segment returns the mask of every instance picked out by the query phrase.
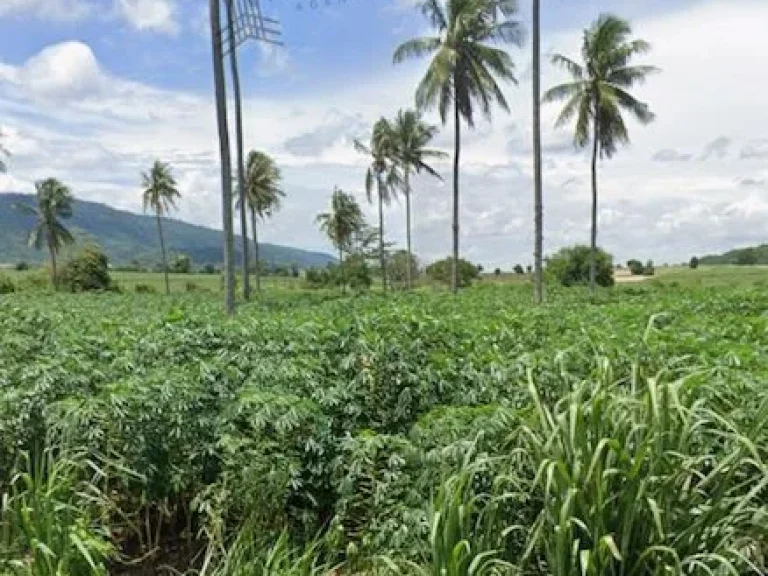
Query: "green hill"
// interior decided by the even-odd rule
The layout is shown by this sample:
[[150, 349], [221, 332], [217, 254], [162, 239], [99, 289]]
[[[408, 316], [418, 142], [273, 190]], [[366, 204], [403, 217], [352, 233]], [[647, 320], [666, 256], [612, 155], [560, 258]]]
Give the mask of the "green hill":
[[719, 255], [708, 255], [701, 258], [700, 265], [768, 265], [768, 243], [754, 247], [738, 248]]
[[[100, 203], [76, 200], [73, 217], [67, 221], [68, 228], [78, 237], [78, 243], [95, 242], [105, 250], [113, 265], [123, 265], [135, 260], [146, 266], [152, 265], [159, 261], [156, 220], [153, 216], [143, 215], [115, 209]], [[35, 199], [32, 195], [16, 194], [0, 194], [0, 264], [11, 264], [21, 261], [36, 263], [48, 258], [46, 253], [28, 248], [27, 243], [28, 235], [34, 220], [15, 209], [12, 204], [21, 202], [34, 205]], [[191, 258], [195, 266], [210, 264], [217, 265], [222, 262], [223, 232], [173, 219], [164, 219], [163, 224], [167, 247], [170, 253], [184, 253]], [[260, 258], [271, 264], [282, 265], [296, 264], [300, 267], [322, 266], [336, 259], [328, 254], [266, 243], [261, 245]], [[239, 235], [236, 239], [236, 248], [241, 244]], [[237, 258], [241, 258], [238, 249]]]

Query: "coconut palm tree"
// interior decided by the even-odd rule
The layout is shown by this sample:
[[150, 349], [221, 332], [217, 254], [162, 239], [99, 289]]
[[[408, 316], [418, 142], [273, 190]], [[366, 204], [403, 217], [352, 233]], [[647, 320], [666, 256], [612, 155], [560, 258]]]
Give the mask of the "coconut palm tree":
[[[245, 168], [241, 89], [235, 35], [235, 21], [234, 8], [232, 0], [227, 0], [228, 28], [230, 55], [230, 61], [235, 109], [234, 119], [235, 123], [237, 160], [237, 180], [238, 190], [245, 189]], [[245, 301], [250, 298], [250, 287], [247, 218], [246, 211], [240, 210], [240, 222], [242, 245], [243, 293]]]
[[167, 215], [171, 209], [176, 209], [176, 200], [181, 197], [169, 164], [156, 160], [149, 173], [142, 173], [143, 201], [144, 212], [150, 210], [154, 212], [156, 217], [161, 253], [165, 284], [166, 294], [170, 294], [170, 290], [166, 250], [162, 227], [162, 217]]
[[316, 220], [322, 230], [328, 237], [334, 246], [338, 250], [340, 266], [342, 277], [341, 288], [343, 293], [345, 288], [344, 275], [344, 251], [349, 252], [354, 238], [362, 231], [365, 223], [362, 211], [357, 201], [351, 194], [345, 193], [336, 186], [332, 196], [330, 211], [318, 215]]
[[224, 72], [221, 25], [220, 0], [209, 0], [209, 16], [211, 29], [212, 51], [219, 146], [220, 150], [222, 193], [222, 210], [224, 242], [225, 312], [229, 315], [234, 314], [235, 308], [234, 236], [233, 231], [232, 206], [232, 179], [229, 134], [226, 104], [226, 88]]
[[532, 53], [533, 121], [533, 148], [534, 170], [534, 303], [540, 305], [543, 301], [543, 208], [541, 138], [541, 105], [540, 82], [541, 78], [540, 57], [540, 0], [532, 0]]
[[438, 34], [434, 36], [417, 38], [405, 42], [396, 49], [392, 60], [398, 63], [410, 58], [432, 55], [430, 64], [416, 91], [416, 103], [419, 110], [437, 108], [443, 124], [447, 123], [452, 107], [454, 127], [453, 200], [453, 252], [451, 286], [454, 293], [458, 288], [457, 265], [459, 257], [459, 175], [461, 132], [460, 126], [462, 118], [471, 129], [475, 119], [475, 108], [478, 104], [484, 116], [489, 117], [494, 102], [507, 112], [509, 107], [496, 79], [515, 82], [513, 61], [506, 51], [492, 45], [499, 43], [521, 44], [523, 38], [522, 25], [509, 19], [517, 12], [516, 0], [425, 0], [421, 5], [421, 11]]
[[[399, 164], [403, 177], [403, 191], [406, 201], [406, 240], [407, 262], [412, 262], [411, 223], [411, 197], [410, 176], [412, 169], [419, 173], [423, 171], [442, 180], [441, 176], [425, 161], [430, 158], [444, 158], [448, 156], [444, 152], [427, 148], [427, 146], [437, 132], [437, 128], [422, 121], [418, 113], [412, 110], [400, 110], [393, 124], [395, 156], [395, 161]], [[408, 265], [406, 274], [407, 287], [412, 289], [412, 266]]]
[[16, 208], [36, 219], [36, 223], [29, 236], [29, 246], [41, 250], [44, 244], [49, 250], [51, 268], [51, 281], [53, 288], [57, 287], [57, 253], [62, 246], [75, 243], [74, 237], [61, 221], [70, 218], [73, 213], [73, 197], [70, 189], [55, 178], [49, 178], [35, 183], [37, 200], [37, 208], [23, 204], [15, 204]]
[[374, 126], [370, 142], [368, 146], [355, 139], [354, 145], [357, 151], [366, 155], [370, 158], [370, 163], [366, 172], [365, 185], [368, 201], [373, 204], [374, 198], [374, 186], [376, 191], [376, 201], [378, 205], [379, 239], [379, 257], [383, 289], [387, 289], [386, 257], [385, 250], [383, 208], [385, 204], [389, 204], [395, 195], [396, 189], [402, 186], [402, 178], [399, 173], [396, 157], [395, 133], [389, 121], [381, 117]]
[[655, 119], [647, 104], [637, 100], [629, 91], [634, 85], [644, 82], [647, 76], [658, 70], [651, 66], [631, 66], [630, 62], [634, 56], [647, 53], [651, 46], [643, 40], [631, 39], [631, 28], [628, 22], [614, 15], [603, 14], [584, 32], [581, 64], [560, 54], [553, 55], [552, 62], [564, 69], [572, 76], [572, 81], [552, 88], [545, 93], [543, 100], [547, 102], [565, 100], [566, 104], [556, 122], [556, 126], [563, 126], [576, 119], [574, 143], [577, 148], [583, 148], [592, 142], [592, 185], [590, 288], [594, 293], [596, 282], [597, 219], [598, 207], [597, 166], [598, 158], [612, 158], [619, 144], [629, 144], [629, 136], [622, 112], [626, 112], [643, 125]]
[[[245, 208], [250, 212], [254, 249], [256, 290], [260, 292], [260, 274], [259, 247], [257, 223], [257, 219], [266, 220], [279, 210], [285, 194], [281, 186], [282, 176], [280, 170], [271, 157], [261, 151], [251, 151], [248, 156], [245, 183]], [[244, 213], [243, 204], [243, 195], [239, 193], [238, 206]]]

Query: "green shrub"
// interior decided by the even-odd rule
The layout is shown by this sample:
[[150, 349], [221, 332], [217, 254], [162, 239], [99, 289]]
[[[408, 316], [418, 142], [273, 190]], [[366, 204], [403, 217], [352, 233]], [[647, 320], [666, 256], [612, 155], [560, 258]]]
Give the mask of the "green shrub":
[[406, 250], [400, 250], [392, 254], [387, 265], [387, 272], [390, 283], [393, 287], [398, 285], [403, 286], [407, 283], [408, 271], [410, 265], [411, 277], [413, 281], [417, 280], [419, 273], [419, 266], [418, 259], [413, 255], [409, 256]]
[[157, 292], [156, 288], [153, 286], [141, 283], [135, 285], [134, 289], [135, 293], [140, 294], [153, 294]]
[[690, 259], [689, 263], [689, 267], [692, 269], [697, 269], [699, 266], [699, 258], [695, 256], [694, 256]]
[[192, 269], [192, 262], [189, 256], [182, 254], [178, 254], [174, 259], [170, 267], [170, 272], [180, 274], [189, 274]]
[[519, 264], [516, 264], [514, 268], [514, 272], [519, 275], [521, 275], [525, 273], [523, 266]]
[[627, 267], [630, 271], [632, 275], [643, 275], [644, 271], [644, 266], [642, 262], [636, 259], [632, 259], [627, 262]]
[[[429, 265], [426, 269], [427, 275], [431, 280], [449, 285], [451, 284], [452, 264], [453, 259], [450, 257], [435, 262]], [[460, 258], [458, 261], [458, 287], [467, 287], [471, 285], [473, 280], [479, 277], [480, 272], [477, 266], [466, 260]]]
[[642, 274], [645, 276], [654, 276], [655, 274], [655, 269], [654, 264], [652, 260], [648, 260], [646, 264], [643, 267]]
[[81, 253], [68, 261], [59, 274], [59, 285], [72, 292], [107, 290], [111, 288], [108, 260], [105, 254], [97, 247], [90, 246], [83, 249]]
[[[589, 275], [590, 247], [585, 245], [577, 245], [572, 247], [564, 248], [547, 259], [547, 271], [563, 285], [568, 287], [576, 285], [584, 285], [589, 283]], [[614, 285], [612, 256], [598, 247], [596, 255], [596, 283], [600, 286], [609, 287]]]
[[15, 270], [20, 271], [25, 271], [29, 269], [29, 265], [26, 261], [21, 261], [15, 264]]
[[185, 291], [188, 293], [192, 293], [197, 292], [201, 289], [200, 288], [196, 283], [189, 281], [188, 280], [185, 284]]
[[13, 281], [9, 277], [4, 275], [0, 275], [0, 294], [8, 294], [12, 293], [16, 291], [16, 287]]

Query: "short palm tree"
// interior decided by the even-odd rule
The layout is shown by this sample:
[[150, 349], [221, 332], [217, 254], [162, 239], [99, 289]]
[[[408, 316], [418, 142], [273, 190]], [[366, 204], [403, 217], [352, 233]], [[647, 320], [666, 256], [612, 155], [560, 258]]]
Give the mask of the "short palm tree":
[[29, 236], [29, 246], [41, 250], [44, 244], [49, 250], [51, 266], [51, 281], [54, 289], [57, 285], [57, 254], [62, 246], [74, 243], [75, 239], [68, 229], [60, 221], [69, 218], [73, 215], [73, 197], [69, 188], [54, 177], [36, 183], [37, 208], [23, 204], [17, 204], [16, 208], [36, 219], [36, 223]]
[[437, 107], [443, 124], [447, 123], [452, 106], [454, 127], [453, 204], [453, 251], [451, 287], [455, 293], [458, 288], [457, 264], [459, 257], [459, 173], [461, 132], [460, 125], [462, 118], [472, 129], [475, 117], [475, 107], [479, 105], [484, 115], [490, 117], [492, 105], [496, 103], [507, 112], [509, 107], [496, 79], [515, 82], [514, 65], [508, 52], [492, 45], [500, 43], [522, 44], [523, 35], [521, 24], [510, 19], [517, 11], [516, 0], [424, 0], [420, 9], [437, 33], [437, 36], [417, 38], [407, 41], [396, 49], [393, 59], [396, 64], [410, 58], [433, 55], [429, 66], [416, 91], [416, 105], [421, 110]]
[[[248, 156], [245, 183], [245, 202], [246, 208], [250, 213], [253, 236], [255, 267], [255, 278], [256, 290], [260, 292], [260, 274], [259, 247], [257, 223], [258, 219], [264, 220], [270, 217], [280, 209], [285, 193], [281, 186], [282, 176], [279, 168], [271, 157], [261, 151], [251, 151]], [[243, 194], [238, 194], [238, 208], [243, 209]]]
[[[412, 262], [411, 221], [411, 197], [410, 176], [412, 169], [418, 173], [423, 171], [442, 180], [442, 178], [425, 160], [432, 158], [444, 158], [448, 156], [444, 152], [426, 148], [437, 132], [437, 128], [422, 121], [418, 113], [412, 110], [400, 110], [393, 124], [394, 138], [395, 158], [400, 167], [403, 177], [403, 191], [406, 201], [406, 248], [408, 258], [407, 262]], [[412, 289], [412, 266], [408, 265], [406, 275], [407, 287]]]
[[156, 160], [149, 173], [142, 173], [143, 201], [144, 211], [152, 210], [156, 217], [166, 292], [170, 295], [170, 290], [166, 250], [162, 226], [162, 217], [167, 216], [171, 209], [176, 209], [176, 200], [180, 198], [180, 194], [169, 164]]
[[365, 175], [365, 185], [368, 201], [372, 203], [374, 199], [374, 187], [376, 191], [376, 200], [378, 207], [379, 239], [379, 257], [383, 288], [386, 292], [387, 282], [383, 208], [385, 204], [389, 204], [394, 196], [396, 189], [402, 186], [402, 178], [399, 173], [396, 157], [395, 133], [390, 122], [384, 118], [380, 118], [375, 124], [372, 133], [370, 144], [366, 146], [356, 139], [354, 145], [357, 151], [362, 153], [369, 157], [370, 163]]
[[344, 279], [344, 253], [350, 251], [353, 240], [364, 228], [364, 219], [362, 211], [354, 196], [346, 193], [337, 187], [333, 191], [330, 211], [318, 215], [316, 219], [321, 229], [328, 237], [338, 251], [342, 280], [341, 284], [343, 293], [345, 284]]
[[598, 210], [597, 165], [598, 157], [612, 158], [619, 144], [629, 144], [629, 136], [622, 112], [627, 112], [642, 124], [649, 124], [655, 117], [646, 104], [639, 101], [628, 92], [634, 85], [644, 82], [647, 76], [658, 70], [651, 66], [633, 66], [629, 63], [634, 56], [647, 53], [651, 46], [643, 40], [632, 40], [630, 23], [613, 15], [603, 14], [584, 32], [581, 64], [558, 53], [552, 57], [553, 63], [565, 69], [572, 77], [572, 81], [552, 88], [545, 93], [543, 99], [546, 103], [565, 99], [566, 103], [556, 123], [559, 127], [576, 120], [574, 143], [577, 148], [583, 148], [592, 142], [592, 199], [591, 222], [590, 289], [594, 292], [596, 285], [597, 218]]

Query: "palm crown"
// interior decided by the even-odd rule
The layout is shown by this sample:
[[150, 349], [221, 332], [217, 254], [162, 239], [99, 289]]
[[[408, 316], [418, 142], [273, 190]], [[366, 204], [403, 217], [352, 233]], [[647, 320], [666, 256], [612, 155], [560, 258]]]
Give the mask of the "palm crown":
[[34, 208], [24, 205], [19, 206], [24, 212], [37, 217], [37, 222], [29, 237], [29, 245], [40, 250], [45, 243], [50, 249], [56, 251], [65, 245], [74, 243], [74, 238], [67, 228], [61, 223], [61, 219], [69, 219], [73, 214], [72, 205], [73, 198], [69, 188], [59, 181], [52, 178], [35, 183], [38, 202], [38, 207]]
[[419, 114], [412, 110], [400, 110], [392, 127], [394, 140], [394, 152], [396, 161], [404, 167], [412, 168], [419, 172], [424, 171], [438, 178], [442, 178], [426, 161], [431, 158], [438, 159], [447, 157], [447, 154], [441, 151], [427, 148], [427, 146], [437, 133], [437, 128], [422, 121]]
[[419, 109], [437, 108], [444, 124], [447, 119], [451, 103], [455, 103], [459, 113], [471, 127], [474, 123], [474, 103], [479, 102], [484, 116], [490, 116], [492, 104], [496, 103], [507, 111], [509, 107], [496, 78], [515, 82], [514, 63], [507, 52], [490, 45], [494, 43], [511, 43], [519, 45], [524, 37], [519, 23], [507, 19], [517, 10], [516, 0], [448, 0], [444, 3], [437, 0], [426, 0], [421, 6], [422, 12], [436, 30], [437, 36], [412, 39], [400, 45], [395, 52], [393, 58], [396, 64], [408, 58], [434, 54], [432, 61], [416, 92], [416, 102]]
[[317, 221], [320, 225], [321, 230], [325, 232], [336, 248], [341, 252], [349, 249], [353, 236], [361, 230], [364, 220], [360, 206], [352, 195], [343, 192], [340, 188], [335, 188], [332, 198], [330, 211], [317, 215]]
[[[565, 100], [565, 105], [557, 120], [557, 126], [563, 126], [576, 119], [574, 142], [577, 147], [585, 147], [596, 134], [599, 155], [610, 158], [616, 151], [617, 145], [629, 143], [628, 131], [622, 115], [623, 110], [644, 125], [655, 119], [647, 104], [639, 101], [627, 91], [635, 85], [644, 81], [648, 75], [658, 70], [653, 66], [633, 66], [629, 64], [632, 57], [650, 51], [650, 45], [642, 40], [630, 40], [631, 28], [629, 23], [613, 15], [601, 15], [597, 21], [583, 34], [582, 65], [560, 54], [553, 56], [552, 62], [564, 69], [573, 77], [572, 81], [554, 87], [546, 92], [543, 98], [545, 102]], [[590, 129], [597, 133], [590, 136]]]
[[144, 211], [153, 210], [158, 216], [167, 215], [171, 209], [176, 207], [176, 201], [180, 196], [175, 179], [173, 175], [169, 164], [156, 160], [149, 173], [142, 174], [143, 200]]
[[[247, 207], [257, 216], [261, 218], [267, 218], [280, 208], [282, 199], [286, 195], [281, 186], [281, 172], [271, 157], [261, 151], [251, 151], [248, 156], [245, 182], [246, 190], [245, 199]], [[239, 207], [242, 207], [242, 198], [240, 194], [237, 201]]]

